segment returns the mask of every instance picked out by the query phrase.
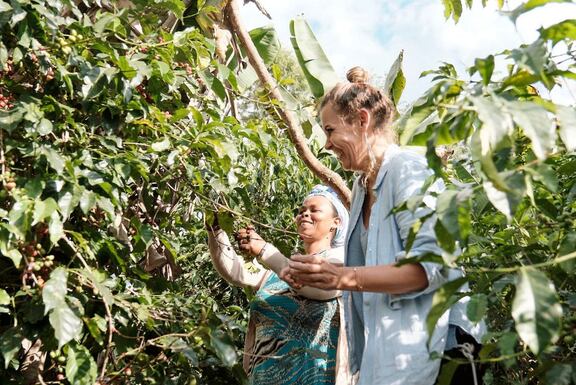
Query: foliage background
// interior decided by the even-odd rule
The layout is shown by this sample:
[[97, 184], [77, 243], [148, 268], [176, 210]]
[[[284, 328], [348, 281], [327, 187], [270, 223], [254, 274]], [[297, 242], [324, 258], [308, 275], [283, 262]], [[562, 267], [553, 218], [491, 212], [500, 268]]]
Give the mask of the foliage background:
[[[0, 6], [0, 160], [2, 188], [0, 192], [0, 379], [7, 384], [31, 383], [40, 373], [45, 383], [188, 384], [228, 384], [245, 382], [240, 355], [250, 294], [226, 285], [212, 269], [207, 251], [205, 227], [217, 215], [225, 230], [255, 222], [261, 234], [289, 254], [299, 246], [292, 230], [293, 210], [315, 181], [298, 157], [277, 112], [278, 103], [267, 99], [267, 91], [253, 84], [255, 77], [237, 51], [228, 50], [226, 66], [217, 52], [219, 42], [210, 27], [220, 16], [223, 2], [140, 1], [115, 3], [24, 0], [1, 1]], [[460, 294], [450, 284], [438, 293], [428, 324], [460, 295], [471, 295], [470, 318], [486, 317], [490, 331], [481, 357], [487, 364], [486, 384], [575, 384], [576, 297], [573, 278], [576, 243], [575, 223], [576, 113], [573, 106], [560, 106], [539, 96], [536, 86], [556, 87], [561, 78], [574, 79], [574, 19], [542, 30], [533, 44], [477, 60], [470, 68], [471, 80], [463, 80], [449, 63], [428, 73], [435, 85], [396, 122], [402, 144], [424, 145], [430, 164], [449, 187], [438, 199], [437, 234], [446, 254], [428, 258], [465, 267], [473, 292]], [[251, 33], [263, 58], [288, 97], [288, 105], [298, 113], [316, 156], [349, 180], [335, 160], [314, 141], [312, 109], [319, 84], [335, 78], [324, 65], [321, 75], [308, 67], [302, 76], [292, 58], [279, 48], [271, 30], [262, 28]], [[400, 55], [383, 85], [399, 101], [404, 84]], [[445, 0], [446, 16], [457, 18], [472, 1]], [[512, 19], [548, 1], [529, 1], [511, 13]], [[497, 62], [508, 63], [508, 73], [496, 79], [493, 71]], [[161, 28], [170, 14], [182, 20], [169, 28]], [[453, 255], [456, 240], [464, 250], [461, 256]], [[418, 196], [405, 207], [410, 210], [420, 204]], [[437, 146], [447, 146], [448, 152], [438, 157]]]

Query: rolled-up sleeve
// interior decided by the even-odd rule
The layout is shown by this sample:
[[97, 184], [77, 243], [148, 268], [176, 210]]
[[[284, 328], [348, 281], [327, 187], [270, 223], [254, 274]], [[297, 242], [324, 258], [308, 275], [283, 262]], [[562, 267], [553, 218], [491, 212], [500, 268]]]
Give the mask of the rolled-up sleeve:
[[222, 230], [217, 230], [214, 232], [208, 232], [208, 242], [211, 258], [213, 265], [219, 274], [228, 282], [234, 285], [244, 287], [250, 287], [254, 289], [258, 289], [267, 271], [264, 267], [259, 264], [256, 260], [253, 259], [254, 269], [250, 269], [246, 268], [244, 259], [236, 253], [231, 245], [227, 234]]
[[[395, 260], [399, 261], [403, 259], [416, 257], [430, 253], [442, 256], [442, 250], [438, 244], [434, 228], [437, 219], [434, 213], [435, 197], [429, 193], [443, 191], [443, 185], [441, 181], [434, 182], [426, 192], [421, 191], [427, 179], [433, 174], [424, 162], [416, 161], [403, 162], [395, 171], [397, 183], [395, 184], [394, 197], [394, 206], [398, 206], [417, 195], [421, 195], [423, 204], [414, 211], [404, 210], [396, 213], [394, 218], [398, 227], [403, 249], [406, 248], [410, 230], [418, 220], [423, 220], [409, 251], [402, 251], [395, 255]], [[407, 299], [411, 299], [434, 291], [447, 282], [450, 269], [439, 263], [429, 262], [419, 262], [425, 271], [428, 282], [427, 287], [420, 291], [400, 294], [390, 296], [391, 302]]]

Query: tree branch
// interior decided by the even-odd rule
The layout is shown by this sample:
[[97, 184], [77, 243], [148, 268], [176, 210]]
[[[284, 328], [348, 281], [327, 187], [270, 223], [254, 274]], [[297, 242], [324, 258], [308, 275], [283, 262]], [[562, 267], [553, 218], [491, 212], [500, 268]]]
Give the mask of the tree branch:
[[293, 113], [285, 107], [284, 100], [278, 89], [277, 84], [268, 71], [253, 42], [240, 20], [239, 13], [239, 0], [231, 0], [226, 7], [226, 14], [235, 33], [244, 47], [250, 63], [256, 72], [260, 81], [270, 92], [271, 99], [275, 99], [280, 103], [279, 113], [287, 126], [289, 135], [292, 142], [295, 146], [298, 154], [312, 172], [323, 182], [335, 189], [345, 206], [349, 208], [351, 192], [340, 175], [322, 164], [314, 155], [307, 146], [305, 137], [299, 124]]

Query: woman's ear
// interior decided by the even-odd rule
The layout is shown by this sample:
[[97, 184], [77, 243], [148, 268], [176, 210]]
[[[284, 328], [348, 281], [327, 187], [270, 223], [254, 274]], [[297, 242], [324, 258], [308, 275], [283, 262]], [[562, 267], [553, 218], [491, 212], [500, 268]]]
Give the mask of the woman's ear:
[[332, 227], [331, 225], [331, 232], [333, 227], [335, 232], [337, 228], [338, 229], [341, 223], [341, 221], [340, 217], [335, 217], [334, 219], [334, 223]]
[[360, 125], [364, 130], [368, 128], [370, 126], [371, 120], [371, 116], [370, 111], [364, 108], [362, 108], [358, 110], [358, 116], [360, 124]]

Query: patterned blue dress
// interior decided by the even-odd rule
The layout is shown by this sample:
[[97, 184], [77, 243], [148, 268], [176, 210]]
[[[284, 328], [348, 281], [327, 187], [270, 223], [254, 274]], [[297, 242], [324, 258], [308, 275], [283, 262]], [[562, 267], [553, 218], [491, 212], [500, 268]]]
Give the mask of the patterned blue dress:
[[250, 354], [249, 376], [253, 385], [326, 385], [335, 383], [336, 354], [338, 341], [340, 319], [337, 299], [325, 301], [312, 300], [295, 294], [286, 283], [279, 278], [275, 273], [271, 273], [259, 290], [251, 304], [251, 316], [256, 328], [254, 349]]

